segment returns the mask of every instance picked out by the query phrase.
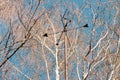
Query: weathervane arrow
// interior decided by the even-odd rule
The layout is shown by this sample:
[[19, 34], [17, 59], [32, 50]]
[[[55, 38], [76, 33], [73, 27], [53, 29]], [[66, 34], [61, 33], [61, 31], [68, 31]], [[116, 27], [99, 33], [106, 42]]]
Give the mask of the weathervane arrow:
[[[55, 33], [45, 33], [44, 32], [43, 37], [48, 37], [48, 36], [53, 34], [57, 34], [61, 32], [64, 32], [64, 28], [63, 30]], [[82, 27], [87, 28], [89, 27], [88, 24], [86, 24], [81, 27], [74, 28], [68, 29], [66, 29], [66, 31], [70, 31], [75, 29], [84, 28]]]

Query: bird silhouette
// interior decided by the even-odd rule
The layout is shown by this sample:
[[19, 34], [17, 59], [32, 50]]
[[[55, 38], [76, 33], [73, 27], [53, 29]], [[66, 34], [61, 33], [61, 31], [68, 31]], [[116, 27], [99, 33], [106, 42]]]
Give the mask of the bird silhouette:
[[86, 24], [82, 27], [89, 27], [88, 24]]
[[47, 37], [48, 37], [48, 34], [46, 33], [42, 36]]

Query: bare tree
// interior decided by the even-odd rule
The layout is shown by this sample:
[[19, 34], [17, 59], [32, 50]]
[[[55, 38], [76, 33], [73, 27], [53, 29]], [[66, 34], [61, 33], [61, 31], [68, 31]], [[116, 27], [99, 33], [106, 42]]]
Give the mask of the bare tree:
[[[0, 79], [7, 80], [27, 80], [76, 80], [119, 80], [120, 64], [119, 65], [120, 57], [120, 39], [119, 16], [119, 1], [115, 1], [111, 0], [107, 1], [93, 1], [88, 0], [84, 1], [78, 1], [78, 2], [66, 0], [67, 1], [61, 1], [57, 0], [53, 2], [49, 0], [45, 1], [41, 0], [18, 0], [20, 1], [12, 0], [0, 0], [0, 15], [2, 28], [0, 27], [1, 31], [0, 36]], [[2, 30], [4, 30], [3, 32], [2, 34]]]

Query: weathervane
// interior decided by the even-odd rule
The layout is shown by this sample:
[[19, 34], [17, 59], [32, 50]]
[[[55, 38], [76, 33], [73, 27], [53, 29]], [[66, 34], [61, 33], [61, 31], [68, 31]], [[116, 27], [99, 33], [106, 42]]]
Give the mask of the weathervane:
[[67, 61], [67, 31], [70, 31], [75, 29], [84, 28], [88, 28], [89, 27], [88, 24], [86, 24], [81, 27], [74, 28], [68, 29], [67, 28], [69, 23], [71, 23], [71, 20], [66, 18], [65, 16], [67, 13], [67, 8], [65, 12], [63, 15], [62, 17], [61, 15], [61, 19], [63, 26], [63, 30], [55, 33], [47, 33], [43, 34], [43, 37], [49, 37], [49, 35], [61, 33], [59, 38], [58, 39], [57, 43], [56, 44], [58, 47], [59, 43], [59, 42], [63, 34], [64, 34], [64, 55], [65, 69], [65, 80], [68, 80], [68, 76], [67, 65], [68, 64]]

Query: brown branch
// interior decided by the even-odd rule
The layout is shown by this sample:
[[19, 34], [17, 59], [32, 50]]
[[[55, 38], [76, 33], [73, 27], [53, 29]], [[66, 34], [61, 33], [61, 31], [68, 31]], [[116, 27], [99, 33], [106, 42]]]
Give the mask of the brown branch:
[[14, 55], [15, 55], [18, 50], [22, 47], [23, 47], [23, 46], [28, 40], [30, 36], [30, 34], [23, 43], [13, 52], [10, 56], [6, 57], [2, 63], [0, 65], [0, 69], [10, 58]]
[[92, 38], [91, 38], [88, 51], [86, 55], [84, 56], [86, 57], [90, 54], [92, 47]]

